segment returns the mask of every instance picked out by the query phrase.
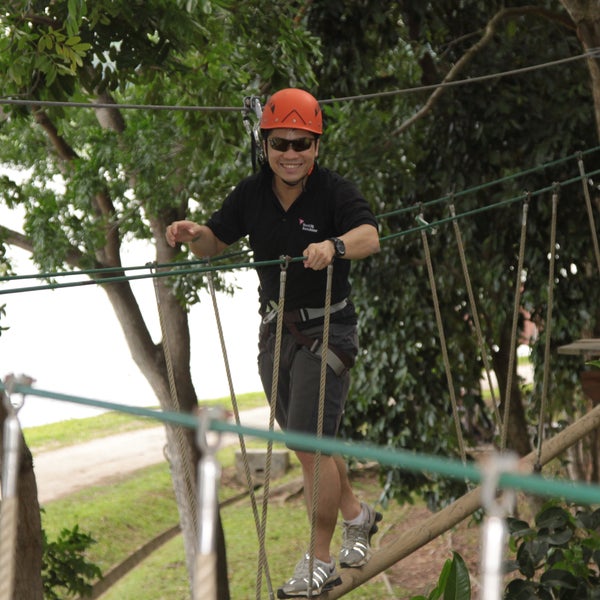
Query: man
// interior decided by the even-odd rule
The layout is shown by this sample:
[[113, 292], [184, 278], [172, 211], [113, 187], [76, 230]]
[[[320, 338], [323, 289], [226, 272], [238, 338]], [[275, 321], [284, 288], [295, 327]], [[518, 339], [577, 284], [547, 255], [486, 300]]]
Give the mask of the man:
[[[304, 262], [292, 261], [287, 267], [284, 309], [285, 325], [281, 343], [276, 418], [282, 430], [315, 434], [317, 430], [321, 350], [327, 267], [334, 260], [328, 346], [329, 350], [322, 435], [335, 437], [341, 420], [349, 386], [349, 368], [354, 363], [358, 350], [356, 313], [349, 298], [350, 286], [348, 279], [351, 260], [364, 258], [380, 250], [377, 223], [366, 201], [352, 183], [316, 163], [323, 126], [321, 109], [316, 99], [304, 90], [291, 88], [274, 93], [266, 105], [260, 123], [266, 160], [260, 172], [241, 181], [204, 226], [188, 221], [176, 221], [167, 227], [166, 238], [169, 244], [188, 243], [194, 254], [200, 257], [214, 256], [247, 234], [256, 262], [273, 260], [283, 256], [304, 257]], [[370, 540], [382, 516], [356, 498], [352, 490], [344, 461], [339, 457], [321, 455], [320, 460], [319, 494], [316, 511], [315, 544], [312, 578], [308, 576], [310, 559], [307, 553], [299, 562], [292, 577], [278, 590], [278, 598], [306, 596], [312, 579], [312, 596], [341, 583], [330, 548], [339, 510], [343, 517], [343, 542], [339, 557], [341, 567], [358, 567], [364, 565], [370, 557]], [[279, 294], [280, 265], [258, 268], [260, 309], [263, 319], [260, 327], [258, 365], [265, 393], [270, 399], [275, 347], [275, 317]], [[311, 516], [315, 453], [295, 450], [303, 470], [307, 508]]]

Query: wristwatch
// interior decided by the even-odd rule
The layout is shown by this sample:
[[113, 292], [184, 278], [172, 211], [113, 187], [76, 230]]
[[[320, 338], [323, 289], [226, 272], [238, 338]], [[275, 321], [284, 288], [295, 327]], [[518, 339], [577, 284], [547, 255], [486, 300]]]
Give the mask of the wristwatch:
[[346, 252], [345, 244], [344, 243], [341, 239], [336, 237], [329, 238], [329, 240], [333, 243], [335, 251], [335, 256], [339, 258], [344, 256]]

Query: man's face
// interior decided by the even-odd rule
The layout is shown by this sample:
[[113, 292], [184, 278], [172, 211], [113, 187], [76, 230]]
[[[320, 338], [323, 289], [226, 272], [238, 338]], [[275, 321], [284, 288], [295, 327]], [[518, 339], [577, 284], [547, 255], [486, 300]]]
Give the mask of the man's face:
[[268, 138], [265, 142], [269, 165], [276, 176], [288, 185], [293, 186], [303, 181], [312, 169], [318, 154], [319, 141], [313, 133], [297, 129], [282, 129], [271, 130]]

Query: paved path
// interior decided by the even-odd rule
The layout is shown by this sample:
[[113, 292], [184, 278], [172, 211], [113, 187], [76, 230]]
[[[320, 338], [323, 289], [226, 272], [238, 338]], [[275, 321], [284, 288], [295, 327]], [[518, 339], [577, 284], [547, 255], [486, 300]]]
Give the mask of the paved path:
[[[41, 504], [63, 497], [88, 486], [105, 483], [128, 474], [139, 469], [166, 461], [163, 450], [166, 443], [165, 427], [159, 426], [110, 436], [77, 445], [34, 454], [34, 467], [38, 488], [39, 500]], [[240, 412], [240, 420], [243, 425], [249, 427], [268, 428], [269, 412], [268, 406]], [[227, 434], [222, 441], [223, 445], [237, 442], [238, 435]]]

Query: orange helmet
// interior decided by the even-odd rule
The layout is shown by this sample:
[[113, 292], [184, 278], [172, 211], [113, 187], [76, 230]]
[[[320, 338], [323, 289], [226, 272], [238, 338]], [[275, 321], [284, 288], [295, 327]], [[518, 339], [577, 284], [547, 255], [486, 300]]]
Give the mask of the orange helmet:
[[280, 128], [300, 129], [320, 135], [323, 131], [322, 113], [318, 101], [309, 93], [303, 90], [295, 88], [289, 88], [278, 91], [271, 96], [263, 110], [259, 128], [266, 130]]

